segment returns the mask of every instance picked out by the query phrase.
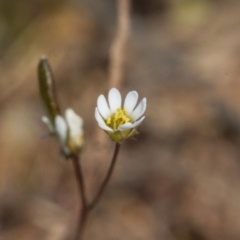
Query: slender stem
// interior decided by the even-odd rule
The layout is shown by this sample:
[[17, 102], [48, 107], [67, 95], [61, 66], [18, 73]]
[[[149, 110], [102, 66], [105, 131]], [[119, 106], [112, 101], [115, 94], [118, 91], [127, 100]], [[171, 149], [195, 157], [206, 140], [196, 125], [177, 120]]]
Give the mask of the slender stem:
[[110, 179], [113, 172], [114, 168], [116, 162], [120, 147], [120, 143], [116, 143], [114, 152], [109, 169], [104, 180], [99, 189], [99, 190], [96, 195], [92, 202], [93, 203], [88, 204], [86, 198], [85, 188], [84, 183], [81, 164], [78, 158], [79, 157], [72, 157], [71, 160], [72, 160], [76, 178], [79, 190], [80, 197], [82, 202], [82, 207], [80, 211], [79, 222], [76, 235], [74, 240], [81, 240], [82, 238], [83, 230], [89, 213], [96, 205], [99, 201]]
[[80, 240], [87, 217], [88, 213], [86, 196], [85, 191], [84, 181], [83, 177], [81, 164], [78, 158], [79, 157], [72, 157], [71, 159], [74, 167], [75, 175], [77, 182], [79, 190], [80, 197], [82, 202], [82, 207], [80, 211], [79, 222], [75, 239], [78, 240]]
[[116, 162], [120, 147], [120, 144], [118, 143], [116, 143], [114, 153], [111, 162], [111, 164], [108, 171], [106, 176], [95, 197], [92, 202], [88, 205], [88, 211], [92, 210], [96, 205], [99, 201], [109, 181], [113, 172], [114, 168]]

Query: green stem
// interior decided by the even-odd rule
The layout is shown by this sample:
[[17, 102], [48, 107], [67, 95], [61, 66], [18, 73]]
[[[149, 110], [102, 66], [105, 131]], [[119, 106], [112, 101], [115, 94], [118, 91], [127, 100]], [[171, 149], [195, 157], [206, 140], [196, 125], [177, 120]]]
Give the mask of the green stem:
[[77, 240], [81, 240], [82, 238], [83, 232], [88, 216], [89, 212], [94, 208], [99, 201], [110, 179], [112, 175], [120, 148], [120, 144], [116, 143], [114, 152], [109, 169], [104, 180], [103, 181], [95, 197], [91, 203], [89, 204], [87, 203], [85, 191], [84, 182], [82, 171], [82, 168], [79, 160], [78, 157], [74, 157], [71, 159], [73, 163], [76, 178], [79, 190], [80, 197], [82, 202], [82, 207], [80, 211], [79, 222], [76, 235], [74, 239]]
[[84, 181], [82, 172], [82, 168], [79, 160], [78, 157], [74, 157], [71, 159], [72, 161], [78, 186], [80, 196], [82, 203], [82, 207], [80, 211], [79, 222], [76, 235], [75, 240], [80, 240], [83, 233], [83, 231], [87, 217], [88, 213], [86, 197], [85, 190]]
[[99, 201], [109, 181], [112, 175], [115, 165], [119, 151], [120, 147], [120, 144], [118, 143], [116, 143], [114, 153], [111, 162], [111, 164], [108, 171], [106, 176], [101, 186], [100, 187], [98, 192], [93, 200], [88, 206], [88, 211], [92, 210], [96, 205]]

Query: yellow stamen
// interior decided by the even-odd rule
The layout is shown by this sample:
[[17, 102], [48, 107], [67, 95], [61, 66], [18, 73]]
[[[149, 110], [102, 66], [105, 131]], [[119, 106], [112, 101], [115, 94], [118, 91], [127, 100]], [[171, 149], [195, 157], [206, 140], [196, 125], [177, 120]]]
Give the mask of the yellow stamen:
[[132, 121], [131, 120], [127, 115], [127, 111], [126, 110], [121, 108], [117, 108], [116, 112], [110, 117], [106, 119], [106, 124], [111, 128], [114, 130], [118, 129], [119, 126]]
[[111, 123], [111, 118], [109, 117], [106, 121], [107, 125], [110, 125]]

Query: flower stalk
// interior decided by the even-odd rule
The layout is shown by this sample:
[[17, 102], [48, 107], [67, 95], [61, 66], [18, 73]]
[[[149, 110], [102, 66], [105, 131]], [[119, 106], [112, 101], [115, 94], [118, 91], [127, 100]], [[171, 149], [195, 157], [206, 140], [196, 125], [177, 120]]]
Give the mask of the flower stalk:
[[76, 157], [74, 157], [70, 159], [72, 161], [76, 179], [79, 191], [81, 202], [82, 200], [82, 206], [79, 212], [79, 222], [78, 227], [76, 233], [75, 239], [77, 240], [81, 239], [81, 234], [82, 236], [84, 226], [86, 221], [88, 211], [86, 210], [88, 209], [86, 195], [85, 190], [84, 179], [81, 164], [78, 158]]
[[84, 228], [89, 214], [97, 204], [100, 200], [106, 187], [109, 182], [116, 164], [117, 158], [120, 148], [120, 144], [116, 143], [114, 152], [111, 161], [110, 166], [104, 179], [96, 195], [93, 199], [92, 202], [87, 202], [85, 189], [84, 182], [83, 173], [82, 169], [81, 164], [78, 158], [73, 158], [71, 159], [73, 164], [75, 175], [77, 182], [81, 200], [82, 202], [82, 206], [79, 213], [80, 213], [79, 218], [79, 224], [76, 233], [75, 240], [81, 240], [84, 232]]
[[106, 187], [112, 175], [114, 168], [116, 164], [117, 158], [120, 148], [120, 144], [118, 143], [115, 144], [115, 149], [113, 155], [110, 166], [104, 180], [103, 181], [95, 197], [92, 201], [88, 206], [88, 209], [91, 210], [94, 208], [101, 198]]

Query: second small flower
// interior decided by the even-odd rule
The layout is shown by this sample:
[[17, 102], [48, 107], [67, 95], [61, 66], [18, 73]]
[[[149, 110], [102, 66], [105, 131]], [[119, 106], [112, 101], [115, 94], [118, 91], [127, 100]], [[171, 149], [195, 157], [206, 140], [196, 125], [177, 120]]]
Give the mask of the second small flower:
[[54, 120], [54, 124], [52, 124], [50, 120], [47, 116], [42, 117], [42, 121], [48, 126], [50, 133], [56, 136], [59, 142], [63, 152], [64, 156], [67, 158], [73, 155], [77, 156], [80, 151], [82, 148], [84, 143], [83, 136], [83, 122], [82, 118], [75, 113], [72, 109], [68, 108], [65, 113], [65, 117], [60, 115], [57, 115]]

